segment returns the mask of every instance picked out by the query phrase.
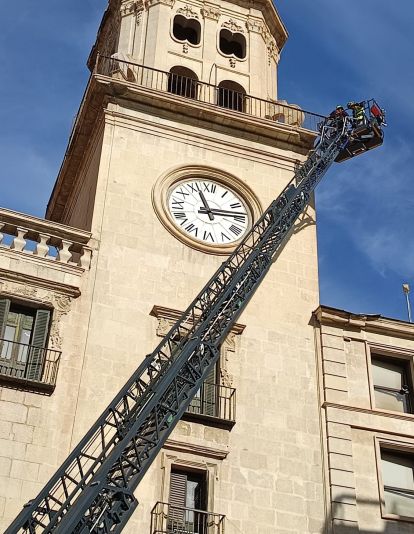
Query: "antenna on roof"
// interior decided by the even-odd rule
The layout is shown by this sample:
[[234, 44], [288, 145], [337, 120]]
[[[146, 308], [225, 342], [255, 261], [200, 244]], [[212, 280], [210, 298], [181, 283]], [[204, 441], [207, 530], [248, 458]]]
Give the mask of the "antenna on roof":
[[411, 324], [412, 321], [411, 313], [410, 298], [409, 300], [410, 287], [408, 283], [404, 283], [402, 286], [404, 294], [405, 294], [406, 298], [407, 305], [408, 319]]

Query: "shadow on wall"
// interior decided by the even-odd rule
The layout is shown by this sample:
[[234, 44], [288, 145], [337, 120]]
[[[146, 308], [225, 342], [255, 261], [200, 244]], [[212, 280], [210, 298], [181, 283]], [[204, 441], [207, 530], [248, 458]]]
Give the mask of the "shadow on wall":
[[[337, 519], [332, 519], [327, 521], [320, 534], [410, 534], [414, 533], [414, 524], [410, 522], [405, 522], [389, 520], [382, 529], [374, 528], [372, 529], [360, 528], [356, 522]], [[372, 499], [357, 499], [357, 507], [374, 507], [378, 510], [380, 501]], [[332, 518], [340, 517], [343, 506], [340, 502], [334, 502], [332, 505]], [[348, 493], [340, 496], [338, 500], [343, 499], [345, 503], [350, 501]], [[334, 525], [334, 521], [338, 522]]]

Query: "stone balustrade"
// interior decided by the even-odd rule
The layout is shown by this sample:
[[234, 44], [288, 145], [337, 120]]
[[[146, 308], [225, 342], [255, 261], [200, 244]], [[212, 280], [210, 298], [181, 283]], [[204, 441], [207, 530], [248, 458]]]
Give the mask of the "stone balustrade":
[[77, 229], [54, 222], [6, 209], [0, 207], [0, 252], [2, 248], [35, 256], [46, 260], [80, 267], [87, 271], [90, 267], [91, 259], [91, 249], [88, 245], [92, 233]]

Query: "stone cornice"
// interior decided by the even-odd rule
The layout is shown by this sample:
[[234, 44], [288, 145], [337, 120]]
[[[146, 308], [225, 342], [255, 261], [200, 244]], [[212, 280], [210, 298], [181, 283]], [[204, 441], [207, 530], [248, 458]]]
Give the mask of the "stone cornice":
[[[174, 323], [183, 315], [182, 311], [170, 308], [154, 305], [151, 311], [150, 310], [150, 315], [159, 319], [161, 318]], [[235, 323], [231, 328], [230, 332], [236, 335], [241, 335], [246, 327], [246, 325]]]
[[163, 446], [164, 449], [173, 450], [179, 452], [188, 453], [218, 460], [223, 460], [227, 458], [229, 451], [225, 449], [219, 449], [187, 442], [183, 442], [176, 440], [168, 439]]
[[334, 325], [344, 330], [349, 329], [365, 330], [365, 331], [410, 338], [414, 340], [414, 324], [394, 319], [383, 317], [381, 315], [357, 314], [342, 310], [325, 306], [320, 306], [314, 312], [314, 316], [321, 325]]
[[[42, 278], [37, 277], [30, 275], [0, 268], [0, 291], [2, 281], [12, 282], [45, 289], [73, 298], [79, 297], [81, 293], [78, 287]], [[83, 270], [76, 268], [81, 272], [78, 274], [83, 274]]]

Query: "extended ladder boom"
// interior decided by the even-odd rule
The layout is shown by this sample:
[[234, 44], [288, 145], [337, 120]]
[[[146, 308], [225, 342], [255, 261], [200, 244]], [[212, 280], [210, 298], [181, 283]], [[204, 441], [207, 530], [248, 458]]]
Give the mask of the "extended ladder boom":
[[354, 131], [352, 120], [348, 118], [341, 124], [329, 120], [322, 124], [319, 142], [306, 161], [297, 171], [293, 179], [270, 206], [230, 257], [222, 265], [158, 346], [143, 362], [57, 472], [34, 500], [27, 504], [5, 533], [12, 534], [19, 532], [34, 533], [117, 533], [121, 531], [137, 505], [133, 492], [219, 357], [220, 346], [270, 267], [284, 240], [292, 229], [296, 220], [308, 205], [313, 191], [331, 165], [348, 143]]

